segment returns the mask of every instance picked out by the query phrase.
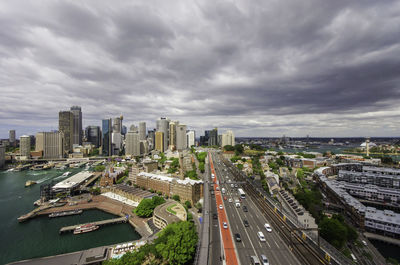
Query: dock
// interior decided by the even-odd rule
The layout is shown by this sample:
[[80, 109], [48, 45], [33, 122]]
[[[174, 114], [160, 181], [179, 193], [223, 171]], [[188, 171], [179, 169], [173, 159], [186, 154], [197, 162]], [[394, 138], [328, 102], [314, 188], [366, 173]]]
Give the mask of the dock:
[[102, 226], [110, 224], [114, 224], [123, 223], [127, 222], [128, 218], [126, 217], [120, 217], [118, 218], [117, 218], [92, 222], [84, 224], [72, 225], [73, 226], [62, 227], [59, 231], [60, 234], [68, 232], [73, 232], [77, 227], [82, 226], [87, 224], [91, 224], [99, 226]]

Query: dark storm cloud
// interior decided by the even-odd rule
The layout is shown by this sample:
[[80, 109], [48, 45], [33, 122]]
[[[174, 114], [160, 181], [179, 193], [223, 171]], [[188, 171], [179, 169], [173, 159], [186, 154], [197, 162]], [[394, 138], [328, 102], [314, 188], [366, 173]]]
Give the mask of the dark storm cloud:
[[7, 128], [15, 127], [31, 132], [57, 127], [58, 111], [77, 104], [83, 107], [84, 125], [99, 124], [101, 118], [124, 114], [127, 125], [143, 120], [154, 126], [156, 117], [169, 116], [199, 130], [217, 126], [222, 130], [232, 128], [237, 135], [261, 136], [276, 135], [363, 135], [366, 130], [369, 135], [397, 135], [396, 117], [400, 114], [399, 101], [400, 69], [400, 4], [396, 1], [294, 1], [204, 1], [197, 3], [185, 1], [169, 2], [155, 1], [87, 1], [83, 3], [74, 1], [43, 1], [39, 2], [9, 1], [0, 4], [0, 103], [1, 137], [7, 137]]

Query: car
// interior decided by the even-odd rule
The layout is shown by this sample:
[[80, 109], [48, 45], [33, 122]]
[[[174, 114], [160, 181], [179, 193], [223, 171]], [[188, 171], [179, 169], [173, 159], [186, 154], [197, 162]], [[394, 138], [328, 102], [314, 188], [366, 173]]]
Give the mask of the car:
[[241, 238], [239, 233], [235, 233], [235, 238], [237, 242], [241, 242]]
[[223, 199], [226, 200], [227, 200], [227, 197], [225, 195]]
[[264, 224], [265, 229], [269, 232], [272, 232], [272, 230], [271, 226], [267, 223]]
[[247, 220], [245, 218], [243, 221], [245, 227], [249, 227], [249, 224]]
[[257, 234], [258, 237], [261, 242], [265, 242], [266, 240], [263, 233], [260, 231], [258, 231]]
[[367, 246], [367, 242], [364, 240], [361, 241], [364, 246]]
[[223, 207], [221, 203], [219, 206], [219, 210], [220, 208], [222, 211]]
[[228, 200], [230, 203], [233, 202], [232, 198], [228, 198], [230, 199]]
[[243, 205], [243, 210], [244, 212], [248, 212], [247, 206]]
[[226, 229], [228, 228], [228, 226], [226, 222], [223, 222], [223, 228]]
[[253, 265], [261, 265], [259, 260], [257, 256], [252, 256], [250, 257], [251, 263]]
[[219, 187], [216, 187], [216, 190], [219, 191]]
[[238, 184], [235, 184], [234, 187], [237, 188], [238, 188]]
[[214, 220], [218, 219], [218, 217], [217, 213], [215, 213], [214, 212], [213, 217]]
[[260, 254], [260, 257], [262, 265], [269, 265], [268, 259], [267, 259], [266, 255], [262, 254], [261, 256]]
[[233, 182], [231, 185], [232, 189], [234, 186]]

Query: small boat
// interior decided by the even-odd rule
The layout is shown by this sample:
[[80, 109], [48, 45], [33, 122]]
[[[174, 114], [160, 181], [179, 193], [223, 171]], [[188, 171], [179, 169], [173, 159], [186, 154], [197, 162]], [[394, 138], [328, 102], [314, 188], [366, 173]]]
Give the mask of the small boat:
[[65, 177], [71, 174], [72, 173], [68, 171], [64, 173], [63, 172], [62, 176], [66, 176]]
[[97, 230], [100, 227], [97, 225], [91, 224], [87, 224], [85, 225], [79, 226], [74, 229], [73, 234], [78, 234], [85, 233]]
[[29, 180], [25, 183], [25, 187], [29, 187], [35, 184], [37, 184], [37, 182], [30, 180]]
[[49, 214], [49, 218], [60, 217], [74, 215], [80, 214], [84, 211], [80, 209], [76, 209], [78, 210], [65, 211], [61, 212], [56, 212]]

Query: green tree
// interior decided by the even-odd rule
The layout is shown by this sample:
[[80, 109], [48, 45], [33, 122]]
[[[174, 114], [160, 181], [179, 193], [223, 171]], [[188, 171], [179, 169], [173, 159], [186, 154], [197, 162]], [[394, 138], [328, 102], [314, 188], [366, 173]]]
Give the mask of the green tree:
[[162, 256], [163, 260], [172, 265], [185, 264], [192, 260], [196, 250], [196, 245], [198, 240], [198, 236], [193, 223], [185, 221], [185, 222], [173, 223], [169, 225], [163, 230], [160, 232], [159, 237], [155, 240], [157, 252]]
[[172, 199], [179, 202], [180, 200], [180, 196], [175, 194], [175, 195], [172, 196]]
[[243, 164], [238, 164], [237, 167], [239, 170], [243, 170], [243, 166], [244, 168]]
[[200, 162], [199, 165], [199, 169], [201, 173], [204, 173], [205, 171], [205, 166], [204, 162]]
[[235, 153], [237, 156], [243, 153], [244, 149], [242, 145], [240, 144], [236, 144], [235, 147]]
[[185, 206], [189, 209], [192, 207], [190, 201], [185, 201]]
[[225, 145], [224, 148], [225, 151], [234, 151], [235, 149], [235, 147], [231, 145]]
[[320, 231], [320, 235], [331, 244], [337, 248], [337, 249], [341, 249], [346, 241], [347, 235], [347, 230], [345, 226], [337, 219], [333, 218], [329, 218], [325, 217], [320, 223], [319, 225]]
[[103, 165], [97, 165], [94, 169], [95, 172], [103, 172], [105, 170], [105, 166]]

